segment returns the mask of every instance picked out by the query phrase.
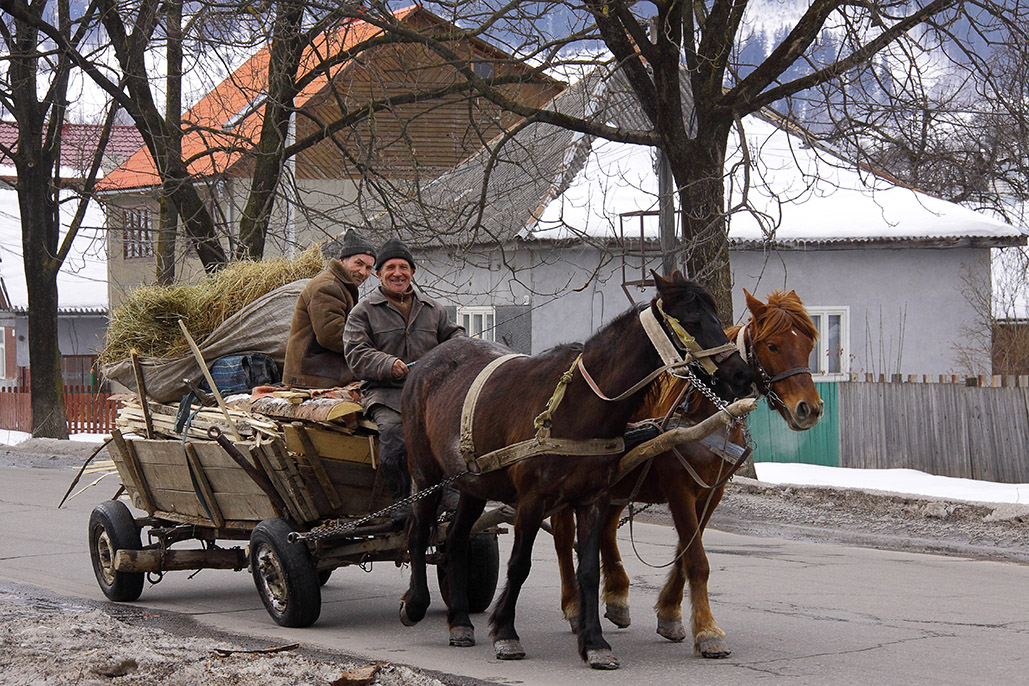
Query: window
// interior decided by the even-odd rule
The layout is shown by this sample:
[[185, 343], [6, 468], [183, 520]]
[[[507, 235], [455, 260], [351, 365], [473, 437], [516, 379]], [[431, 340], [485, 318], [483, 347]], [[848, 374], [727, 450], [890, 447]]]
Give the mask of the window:
[[480, 61], [474, 62], [473, 69], [474, 73], [481, 79], [488, 80], [494, 77], [494, 65], [492, 62]]
[[0, 327], [0, 379], [7, 379], [8, 377], [6, 366], [6, 362], [7, 352], [6, 347], [8, 332], [8, 327]]
[[468, 336], [490, 341], [495, 341], [495, 308], [491, 306], [477, 306], [473, 307], [459, 307], [457, 313], [458, 320], [465, 330]]
[[124, 229], [123, 248], [123, 257], [127, 259], [148, 258], [154, 256], [154, 246], [152, 238], [150, 212], [147, 208], [123, 209], [123, 225]]
[[817, 380], [835, 380], [846, 378], [849, 373], [849, 307], [819, 308], [808, 307], [808, 312], [819, 333], [819, 338], [809, 360], [809, 366]]

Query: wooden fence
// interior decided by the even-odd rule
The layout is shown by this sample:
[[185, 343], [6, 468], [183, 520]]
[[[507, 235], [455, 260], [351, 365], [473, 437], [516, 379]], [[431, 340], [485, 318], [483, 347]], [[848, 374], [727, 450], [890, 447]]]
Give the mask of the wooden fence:
[[922, 377], [904, 381], [880, 382], [853, 381], [818, 385], [826, 405], [824, 419], [810, 432], [798, 433], [786, 431], [783, 421], [766, 410], [751, 416], [758, 448], [755, 452], [755, 460], [800, 462], [859, 468], [910, 468], [937, 475], [1011, 483], [1029, 483], [1029, 384], [1025, 377], [986, 377], [963, 379], [958, 383], [929, 382]]
[[[65, 406], [69, 434], [85, 433], [106, 434], [110, 433], [114, 427], [118, 403], [110, 399], [110, 394], [91, 391], [88, 387], [65, 386]], [[31, 432], [32, 424], [31, 395], [27, 389], [0, 389], [0, 429]]]

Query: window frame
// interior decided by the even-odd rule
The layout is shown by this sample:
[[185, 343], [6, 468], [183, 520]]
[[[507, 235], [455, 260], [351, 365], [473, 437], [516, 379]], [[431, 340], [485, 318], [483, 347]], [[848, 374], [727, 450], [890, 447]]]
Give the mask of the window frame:
[[[458, 306], [456, 313], [456, 319], [465, 329], [466, 334], [470, 337], [496, 342], [496, 306]], [[474, 334], [470, 331], [470, 325], [475, 315], [480, 315], [484, 317], [483, 322], [483, 331], [478, 333], [485, 333], [485, 336]], [[468, 317], [469, 324], [465, 325], [465, 317]], [[490, 322], [487, 326], [487, 321]]]
[[[820, 363], [817, 368], [812, 367], [812, 377], [814, 381], [843, 381], [849, 379], [851, 353], [849, 349], [850, 333], [850, 306], [806, 306], [806, 310], [818, 329], [818, 337], [812, 354]], [[840, 351], [840, 372], [823, 371], [828, 369], [828, 350], [829, 316], [840, 315], [840, 323], [839, 343]]]
[[122, 209], [122, 259], [127, 260], [150, 259], [155, 256], [151, 211], [148, 206], [139, 206], [135, 207]]

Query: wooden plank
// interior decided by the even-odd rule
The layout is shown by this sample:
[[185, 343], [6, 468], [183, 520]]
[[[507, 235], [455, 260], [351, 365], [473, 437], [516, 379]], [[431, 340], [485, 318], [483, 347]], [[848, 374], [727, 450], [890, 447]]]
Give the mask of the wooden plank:
[[[264, 443], [255, 451], [276, 468], [282, 470], [282, 482], [294, 496], [294, 501], [301, 511], [302, 516], [299, 522], [311, 522], [320, 519], [323, 515], [319, 511], [300, 474], [293, 460], [280, 440], [276, 439], [268, 443]], [[327, 517], [332, 513], [326, 513]]]
[[[246, 522], [250, 529], [261, 521], [270, 517], [279, 516], [267, 498], [256, 498], [250, 495], [240, 494], [219, 493], [214, 495], [227, 526], [232, 522]], [[210, 526], [210, 520], [202, 509], [194, 492], [165, 489], [158, 496], [159, 505], [158, 510], [171, 514], [178, 518], [184, 516], [188, 517], [188, 522], [206, 526]]]
[[199, 494], [205, 501], [201, 504], [207, 506], [212, 522], [218, 527], [223, 527], [225, 521], [204, 470], [197, 455], [196, 449], [192, 443], [188, 442], [185, 445], [186, 457], [193, 470], [192, 474], [196, 481], [196, 485], [199, 489]]
[[121, 453], [128, 472], [131, 476], [132, 484], [125, 484], [127, 489], [132, 487], [133, 485], [143, 510], [149, 513], [154, 511], [156, 503], [143, 474], [139, 461], [136, 456], [132, 442], [124, 440], [120, 432], [116, 430], [112, 434], [112, 442]]
[[312, 470], [330, 505], [333, 510], [338, 510], [341, 505], [340, 498], [328, 476], [316, 449], [310, 438], [308, 433], [303, 424], [299, 422], [295, 422], [290, 425], [296, 431], [302, 447], [302, 451], [293, 451], [298, 458], [305, 460]]
[[[308, 426], [306, 430], [308, 437], [314, 448], [314, 452], [324, 460], [339, 460], [372, 464], [373, 456], [366, 437], [358, 435], [348, 435], [341, 432], [331, 431], [320, 427]], [[304, 445], [295, 426], [291, 425], [283, 425], [282, 429], [286, 442], [286, 447], [290, 452], [297, 453], [305, 452]]]
[[123, 572], [136, 573], [202, 569], [207, 568], [240, 570], [246, 567], [246, 557], [242, 548], [237, 547], [228, 549], [194, 550], [160, 550], [156, 549], [138, 550], [119, 549], [114, 560], [115, 569]]
[[271, 461], [261, 446], [248, 447], [248, 451], [252, 459], [269, 478], [273, 486], [280, 496], [284, 507], [288, 509], [288, 516], [298, 522], [306, 521], [308, 514], [298, 502], [297, 495], [290, 486], [288, 477], [281, 466]]

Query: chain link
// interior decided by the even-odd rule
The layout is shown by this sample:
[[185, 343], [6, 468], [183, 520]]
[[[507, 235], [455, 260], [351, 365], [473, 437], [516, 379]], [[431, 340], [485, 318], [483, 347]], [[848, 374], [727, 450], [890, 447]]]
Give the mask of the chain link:
[[471, 473], [470, 469], [445, 479], [437, 484], [406, 497], [383, 509], [353, 521], [331, 520], [315, 527], [305, 533], [291, 533], [288, 538], [289, 542], [314, 542], [351, 531], [366, 523], [388, 514], [400, 508], [408, 506], [448, 486], [459, 479]]
[[697, 377], [689, 366], [685, 366], [669, 372], [674, 376], [685, 379], [691, 383], [691, 387], [699, 392], [706, 398], [720, 411], [729, 416], [733, 427], [741, 427], [743, 432], [746, 446], [752, 446], [751, 434], [745, 416], [737, 417], [727, 410], [729, 403], [721, 398], [708, 386]]

